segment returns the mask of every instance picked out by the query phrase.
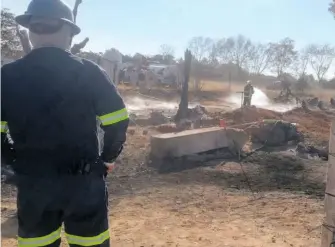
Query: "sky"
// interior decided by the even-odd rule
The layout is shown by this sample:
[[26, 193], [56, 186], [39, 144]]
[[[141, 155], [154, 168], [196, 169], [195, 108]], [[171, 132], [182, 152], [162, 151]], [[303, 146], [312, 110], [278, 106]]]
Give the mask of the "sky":
[[[181, 56], [186, 48], [190, 39], [195, 36], [205, 36], [217, 39], [242, 34], [257, 42], [273, 42], [289, 36], [294, 39], [298, 48], [310, 43], [327, 43], [335, 45], [335, 20], [327, 10], [330, 0], [189, 0], [128, 0], [124, 1], [116, 0], [84, 0], [79, 9], [77, 23], [82, 29], [82, 33], [76, 37], [77, 42], [87, 37], [91, 38], [85, 50], [91, 50], [97, 52], [101, 52], [113, 47], [125, 54], [132, 54], [139, 52], [148, 55], [158, 53], [162, 44], [167, 44], [174, 47], [176, 56]], [[8, 8], [15, 14], [23, 14], [30, 0], [2, 0], [2, 7]], [[65, 0], [72, 8], [76, 0]]]
[[[287, 37], [295, 39], [297, 50], [311, 43], [335, 45], [335, 19], [328, 11], [328, 7], [331, 0], [128, 0], [124, 1], [116, 0], [84, 0], [79, 9], [77, 23], [83, 31], [75, 39], [78, 43], [88, 36], [90, 40], [84, 50], [98, 52], [103, 52], [107, 49], [115, 48], [124, 54], [133, 55], [137, 52], [147, 55], [153, 55], [159, 53], [161, 44], [167, 44], [173, 47], [177, 58], [182, 56], [191, 38], [197, 36], [210, 37], [214, 39], [235, 36], [241, 34], [256, 42], [275, 42]], [[2, 0], [2, 6], [10, 9], [15, 15], [23, 13], [31, 0]], [[76, 0], [64, 0], [72, 8]], [[333, 77], [335, 69], [334, 64], [328, 74]]]

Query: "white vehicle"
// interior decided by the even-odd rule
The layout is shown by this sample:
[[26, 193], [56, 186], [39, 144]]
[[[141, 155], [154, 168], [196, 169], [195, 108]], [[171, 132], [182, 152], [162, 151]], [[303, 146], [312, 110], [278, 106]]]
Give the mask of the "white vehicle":
[[159, 84], [172, 85], [178, 85], [180, 80], [180, 75], [177, 65], [168, 65], [156, 64], [152, 64], [148, 66], [148, 69], [152, 71], [157, 75]]

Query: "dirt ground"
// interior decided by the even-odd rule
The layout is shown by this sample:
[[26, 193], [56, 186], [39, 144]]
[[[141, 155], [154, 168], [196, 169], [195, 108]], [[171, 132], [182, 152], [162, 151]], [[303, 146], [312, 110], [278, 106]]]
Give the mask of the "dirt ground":
[[[130, 135], [124, 152], [115, 173], [109, 177], [111, 238], [114, 246], [232, 246], [236, 247], [283, 246], [315, 246], [319, 244], [320, 232], [320, 227], [323, 215], [323, 202], [325, 163], [305, 161], [282, 154], [268, 154], [262, 153], [251, 156], [241, 165], [234, 162], [213, 161], [206, 166], [183, 171], [178, 171], [166, 174], [159, 174], [145, 166], [149, 135], [145, 136], [140, 128], [136, 128], [134, 134]], [[15, 236], [17, 228], [16, 221], [13, 215], [15, 211], [15, 189], [4, 185], [2, 191], [2, 246], [16, 246]]]
[[[150, 166], [147, 158], [150, 148], [150, 136], [156, 133], [154, 130], [133, 125], [128, 132], [127, 143], [114, 172], [107, 178], [110, 195], [110, 221], [111, 243], [117, 247], [199, 246], [255, 247], [268, 246], [291, 247], [318, 246], [320, 242], [320, 233], [323, 216], [323, 198], [325, 186], [326, 162], [318, 160], [306, 160], [291, 155], [289, 151], [259, 152], [252, 155], [240, 163], [233, 160], [215, 160], [200, 164], [194, 163], [193, 169], [171, 171], [167, 173], [160, 173]], [[283, 118], [298, 122], [305, 133], [312, 133], [310, 139], [323, 144], [327, 142], [330, 122], [329, 118], [321, 113], [311, 114], [297, 111], [283, 115], [265, 110], [255, 109], [242, 117], [238, 111], [222, 114], [233, 123], [240, 123], [252, 119], [267, 118]], [[2, 246], [10, 247], [17, 246], [16, 241], [17, 223], [14, 215], [16, 210], [15, 201], [16, 189], [7, 185], [2, 185], [2, 216]], [[68, 246], [64, 242], [62, 246]]]

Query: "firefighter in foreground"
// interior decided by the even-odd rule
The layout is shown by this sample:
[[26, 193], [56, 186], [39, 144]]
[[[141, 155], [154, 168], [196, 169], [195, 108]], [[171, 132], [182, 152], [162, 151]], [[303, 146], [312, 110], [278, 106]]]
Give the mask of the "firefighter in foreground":
[[[80, 32], [80, 28], [74, 24], [72, 10], [60, 0], [32, 0], [25, 14], [15, 17], [18, 24], [28, 28], [30, 41], [34, 49], [24, 57], [1, 68], [2, 89], [1, 94], [1, 115], [2, 161], [10, 163], [17, 177], [18, 246], [60, 246], [61, 226], [64, 222], [66, 238], [70, 246], [109, 246], [108, 201], [105, 179], [109, 169], [108, 164], [113, 164], [120, 153], [124, 144], [129, 120], [125, 105], [117, 90], [104, 71], [97, 64], [75, 56], [69, 52], [73, 36]], [[101, 151], [97, 136], [99, 125], [104, 131], [104, 145]]]
[[252, 85], [250, 80], [249, 79], [246, 83], [245, 88], [244, 86], [243, 97], [244, 95], [243, 102], [243, 106], [250, 106], [251, 104], [252, 96], [254, 93], [254, 89]]

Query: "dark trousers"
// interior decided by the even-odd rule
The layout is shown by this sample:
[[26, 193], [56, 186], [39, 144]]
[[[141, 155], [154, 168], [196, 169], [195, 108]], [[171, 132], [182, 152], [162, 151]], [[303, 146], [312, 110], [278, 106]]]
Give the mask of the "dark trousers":
[[60, 236], [62, 223], [64, 223], [65, 236], [70, 246], [93, 246], [110, 247], [108, 219], [108, 197], [104, 177], [96, 175], [81, 175], [73, 176], [67, 175], [56, 178], [44, 178], [18, 177], [18, 193], [17, 197], [18, 219], [19, 226], [18, 233], [18, 246], [26, 247], [43, 246], [59, 247], [61, 241]]
[[251, 96], [244, 96], [243, 103], [244, 106], [250, 106], [251, 104]]

